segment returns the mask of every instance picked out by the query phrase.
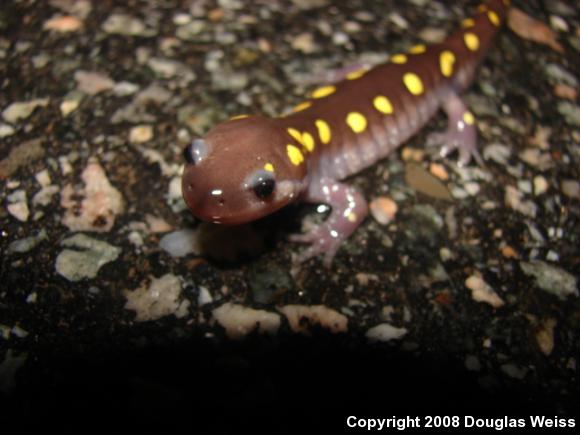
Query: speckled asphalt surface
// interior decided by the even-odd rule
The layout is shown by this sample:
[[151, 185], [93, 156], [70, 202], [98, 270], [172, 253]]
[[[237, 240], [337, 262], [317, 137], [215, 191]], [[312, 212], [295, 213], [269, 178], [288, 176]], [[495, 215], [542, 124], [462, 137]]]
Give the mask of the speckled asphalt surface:
[[[577, 104], [580, 41], [579, 10], [573, 1], [514, 2], [524, 13], [545, 24], [558, 41], [544, 46], [504, 28], [465, 99], [477, 116], [484, 167], [457, 168], [455, 157], [440, 158], [437, 149], [422, 147], [427, 133], [444, 127], [442, 114], [390, 158], [350, 179], [375, 205], [373, 213], [339, 252], [330, 270], [317, 259], [298, 266], [291, 260], [301, 247], [287, 241], [287, 235], [317, 219], [315, 209], [298, 205], [248, 227], [226, 230], [199, 224], [186, 210], [178, 192], [182, 147], [215, 123], [237, 114], [259, 112], [274, 116], [288, 110], [332, 71], [355, 64], [374, 64], [419, 42], [437, 41], [474, 10], [475, 2], [404, 1], [352, 1], [308, 0], [245, 2], [236, 0], [95, 2], [66, 0], [4, 1], [0, 13], [0, 392], [6, 413], [16, 424], [64, 422], [95, 415], [104, 422], [113, 416], [195, 426], [214, 413], [242, 414], [242, 420], [207, 419], [216, 434], [259, 422], [246, 416], [258, 414], [274, 433], [307, 414], [319, 424], [345, 425], [325, 409], [407, 415], [425, 412], [578, 415], [580, 394], [577, 374], [580, 316], [578, 293], [580, 183], [580, 108]], [[292, 416], [291, 420], [272, 420], [280, 411]]]

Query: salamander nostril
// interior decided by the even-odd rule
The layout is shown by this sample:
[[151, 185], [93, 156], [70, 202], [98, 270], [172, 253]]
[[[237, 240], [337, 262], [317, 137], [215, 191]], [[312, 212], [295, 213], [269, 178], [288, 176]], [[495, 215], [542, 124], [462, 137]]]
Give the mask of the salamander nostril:
[[225, 200], [223, 198], [219, 198], [218, 203], [221, 207], [222, 206], [225, 204]]

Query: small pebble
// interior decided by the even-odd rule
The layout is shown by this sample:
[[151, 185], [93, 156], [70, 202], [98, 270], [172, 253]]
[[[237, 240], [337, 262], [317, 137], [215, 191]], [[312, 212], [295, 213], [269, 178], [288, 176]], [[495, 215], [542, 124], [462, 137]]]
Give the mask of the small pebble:
[[541, 289], [549, 293], [554, 295], [563, 301], [570, 296], [574, 296], [578, 297], [579, 293], [578, 290], [576, 277], [560, 267], [551, 265], [540, 260], [533, 260], [529, 262], [520, 261], [520, 267], [525, 274], [534, 278], [536, 285]]
[[39, 244], [43, 241], [48, 239], [46, 230], [43, 228], [37, 235], [28, 237], [11, 242], [7, 250], [8, 255], [16, 253], [24, 253], [28, 252], [33, 249]]
[[66, 247], [57, 257], [55, 265], [56, 271], [67, 279], [74, 282], [82, 280], [95, 278], [102, 266], [117, 259], [121, 252], [120, 248], [111, 245], [105, 242], [87, 236], [83, 234], [78, 234], [62, 241], [62, 245]]
[[449, 174], [443, 165], [436, 163], [431, 163], [429, 169], [431, 173], [432, 174], [438, 178], [443, 181], [447, 181], [449, 178]]
[[46, 168], [36, 173], [35, 176], [36, 181], [43, 187], [45, 187], [51, 184], [51, 180], [49, 172]]
[[518, 258], [518, 255], [514, 248], [508, 245], [507, 245], [502, 248], [501, 247], [501, 252], [504, 257], [506, 258], [515, 259], [513, 258]]
[[184, 25], [190, 23], [192, 19], [192, 16], [188, 14], [184, 13], [178, 13], [173, 16], [173, 23], [177, 25], [178, 26]]
[[129, 143], [144, 143], [149, 141], [153, 139], [153, 127], [149, 125], [142, 125], [138, 126], [132, 127], [129, 133]]
[[3, 123], [0, 123], [0, 138], [2, 138], [10, 136], [14, 134], [15, 132], [15, 130], [11, 125]]
[[510, 148], [502, 144], [490, 144], [484, 148], [483, 153], [483, 158], [486, 160], [491, 160], [499, 164], [506, 166], [511, 155], [511, 151]]
[[344, 315], [330, 308], [323, 305], [314, 305], [310, 306], [302, 305], [286, 305], [277, 309], [286, 317], [292, 331], [297, 333], [308, 334], [311, 327], [315, 325], [319, 326], [333, 333], [343, 333], [348, 331], [348, 318]]
[[561, 188], [563, 193], [570, 198], [580, 200], [580, 184], [578, 181], [574, 180], [563, 180], [561, 183]]
[[2, 113], [3, 118], [8, 122], [13, 124], [21, 120], [26, 119], [33, 113], [36, 108], [41, 107], [46, 107], [49, 102], [49, 98], [43, 98], [28, 101], [20, 102], [15, 102], [9, 105]]
[[423, 150], [415, 148], [407, 147], [405, 147], [402, 151], [401, 156], [402, 154], [402, 159], [405, 161], [409, 161], [420, 162], [424, 160], [425, 153]]
[[536, 333], [536, 341], [540, 350], [544, 355], [549, 356], [552, 352], [554, 348], [554, 331], [557, 324], [556, 320], [552, 318], [549, 318], [543, 321], [542, 321]]
[[580, 127], [580, 106], [569, 101], [560, 101], [557, 105], [557, 109], [559, 113], [563, 116], [566, 122], [570, 125], [576, 127]]
[[26, 338], [29, 334], [29, 332], [17, 325], [13, 327], [11, 331], [13, 335], [19, 338]]
[[183, 257], [192, 254], [199, 255], [200, 251], [199, 240], [197, 232], [191, 229], [184, 229], [176, 231], [167, 234], [162, 237], [159, 243], [160, 248], [167, 252], [170, 255], [175, 258]]
[[365, 335], [370, 342], [378, 342], [376, 341], [386, 342], [400, 339], [407, 334], [408, 330], [405, 328], [398, 328], [391, 325], [387, 323], [383, 323], [368, 329]]
[[469, 183], [465, 183], [464, 188], [467, 193], [471, 196], [475, 196], [480, 192], [481, 188], [479, 184], [475, 182], [467, 182]]
[[7, 210], [11, 215], [17, 219], [22, 222], [26, 222], [30, 216], [30, 212], [28, 207], [26, 191], [22, 190], [17, 190], [9, 195], [7, 198], [9, 203], [7, 206]]
[[525, 200], [523, 193], [512, 186], [508, 185], [507, 184], [505, 194], [505, 204], [510, 208], [520, 213], [529, 217], [535, 218], [537, 213], [538, 207], [535, 203], [530, 200]]
[[154, 36], [157, 32], [148, 28], [140, 19], [124, 14], [112, 14], [102, 23], [102, 28], [106, 33], [113, 34], [118, 34], [128, 36]]
[[545, 177], [539, 175], [535, 177], [534, 178], [533, 182], [534, 188], [534, 193], [537, 197], [538, 196], [543, 194], [548, 190], [549, 186], [548, 182]]
[[551, 149], [551, 145], [549, 141], [552, 134], [552, 128], [545, 126], [540, 126], [537, 127], [533, 137], [529, 139], [530, 144], [544, 151]]
[[124, 212], [125, 204], [121, 192], [110, 183], [104, 170], [97, 160], [91, 158], [82, 174], [82, 179], [84, 183], [84, 188], [68, 184], [64, 186], [61, 192], [61, 206], [67, 210], [60, 221], [72, 231], [83, 231], [106, 232], [111, 230], [118, 215]]
[[276, 334], [280, 326], [281, 322], [280, 316], [276, 313], [269, 312], [264, 310], [258, 310], [229, 302], [227, 302], [212, 311], [213, 319], [225, 329], [226, 335], [231, 339], [238, 340], [243, 338], [256, 329], [259, 333], [272, 335]]
[[141, 248], [144, 244], [143, 236], [137, 231], [131, 231], [128, 235], [128, 239], [131, 244], [137, 248]]
[[568, 85], [562, 84], [555, 84], [553, 90], [554, 88], [554, 93], [557, 97], [567, 99], [573, 101], [577, 100], [578, 94], [578, 90], [575, 88]]
[[77, 83], [77, 89], [89, 95], [94, 95], [114, 88], [115, 82], [106, 75], [96, 72], [79, 70], [74, 73], [74, 78]]
[[43, 30], [49, 30], [62, 33], [68, 33], [77, 31], [82, 28], [83, 22], [79, 18], [72, 16], [56, 16], [46, 21], [43, 25]]
[[387, 225], [393, 221], [398, 210], [398, 207], [395, 201], [388, 197], [383, 196], [372, 200], [369, 206], [370, 212], [373, 217], [379, 224], [383, 225]]
[[301, 33], [292, 39], [291, 44], [292, 48], [301, 52], [305, 54], [310, 54], [316, 51], [316, 46], [313, 35], [310, 33]]
[[526, 194], [531, 194], [532, 192], [532, 183], [528, 180], [518, 180], [517, 184], [518, 186], [518, 190]]
[[214, 299], [208, 289], [204, 286], [199, 286], [199, 292], [197, 300], [197, 303], [199, 307], [212, 303]]
[[117, 96], [122, 97], [132, 95], [136, 93], [139, 89], [139, 85], [126, 81], [116, 82], [113, 88], [113, 93]]
[[31, 202], [35, 206], [45, 206], [49, 205], [52, 201], [53, 197], [61, 190], [57, 185], [50, 185], [42, 187], [33, 197]]
[[185, 317], [189, 311], [190, 301], [182, 298], [182, 283], [178, 276], [168, 273], [159, 278], [151, 277], [149, 285], [142, 286], [135, 290], [124, 292], [127, 301], [124, 308], [135, 311], [136, 315], [135, 320], [139, 322], [155, 320], [172, 314], [179, 318]]
[[83, 93], [79, 91], [73, 91], [65, 96], [59, 107], [62, 115], [65, 117], [77, 110], [84, 97]]
[[549, 19], [551, 27], [558, 31], [567, 33], [569, 31], [569, 27], [567, 22], [563, 18], [556, 15], [550, 15]]
[[480, 277], [476, 275], [472, 275], [466, 279], [465, 284], [467, 288], [471, 290], [472, 297], [474, 301], [487, 303], [495, 308], [501, 308], [505, 303], [489, 285]]
[[201, 39], [201, 36], [207, 28], [207, 24], [201, 20], [193, 20], [178, 27], [175, 33], [175, 36], [182, 40], [187, 41], [195, 41]]
[[527, 164], [536, 168], [543, 171], [550, 169], [554, 164], [553, 160], [549, 153], [542, 153], [540, 149], [536, 148], [527, 148], [519, 154], [519, 158]]
[[27, 296], [26, 301], [27, 303], [31, 303], [32, 304], [37, 302], [38, 300], [38, 293], [36, 292], [32, 292]]

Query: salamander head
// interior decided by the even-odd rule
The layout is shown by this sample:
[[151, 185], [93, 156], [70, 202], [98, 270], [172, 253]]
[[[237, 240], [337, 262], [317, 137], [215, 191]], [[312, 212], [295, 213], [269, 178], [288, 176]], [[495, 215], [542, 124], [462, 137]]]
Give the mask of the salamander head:
[[[230, 120], [215, 127], [202, 139], [195, 139], [184, 151], [184, 156], [187, 163], [182, 177], [182, 189], [185, 202], [196, 217], [206, 221], [231, 225], [241, 224], [255, 220], [274, 212], [292, 201], [304, 190], [306, 169], [304, 159], [290, 158], [296, 156], [288, 151], [293, 139], [273, 120], [258, 115], [241, 119]], [[293, 152], [300, 151], [296, 148], [290, 148]]]

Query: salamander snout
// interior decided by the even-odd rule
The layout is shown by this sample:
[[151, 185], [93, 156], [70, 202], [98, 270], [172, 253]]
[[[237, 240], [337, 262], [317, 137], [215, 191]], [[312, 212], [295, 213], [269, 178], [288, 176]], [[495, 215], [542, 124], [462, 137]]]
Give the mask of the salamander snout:
[[229, 225], [243, 224], [260, 218], [272, 213], [297, 198], [305, 186], [306, 165], [298, 163], [289, 159], [287, 142], [292, 140], [288, 133], [275, 122], [266, 118], [257, 116], [227, 121], [214, 127], [202, 138], [195, 139], [183, 150], [183, 156], [186, 163], [182, 178], [182, 191], [186, 204], [195, 216], [202, 220]]

